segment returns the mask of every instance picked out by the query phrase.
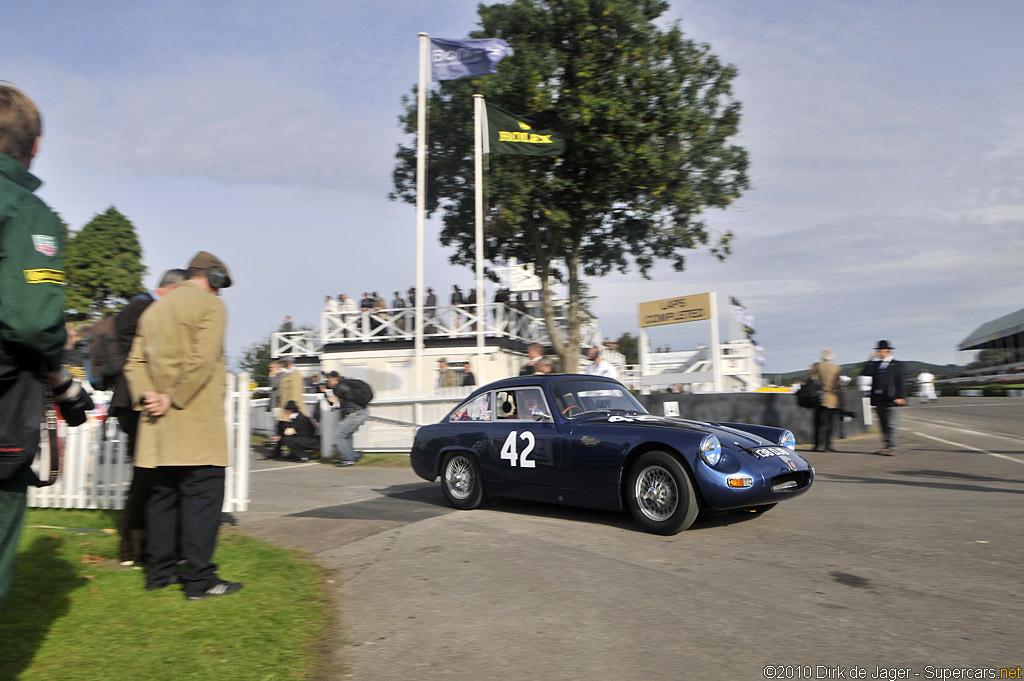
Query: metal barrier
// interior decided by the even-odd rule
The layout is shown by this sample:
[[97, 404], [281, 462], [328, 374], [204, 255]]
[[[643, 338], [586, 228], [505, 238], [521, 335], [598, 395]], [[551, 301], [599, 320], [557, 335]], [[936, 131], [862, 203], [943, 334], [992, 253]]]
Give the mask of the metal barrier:
[[[110, 393], [98, 393], [93, 397], [99, 407], [82, 427], [68, 428], [61, 422], [58, 434], [64, 441], [63, 463], [59, 480], [50, 487], [29, 489], [28, 502], [29, 507], [93, 509], [122, 509], [130, 482], [132, 463], [128, 458], [126, 439], [115, 418], [106, 418], [105, 403], [109, 402]], [[225, 425], [227, 429], [230, 465], [226, 470], [223, 512], [245, 512], [249, 504], [250, 442], [250, 397], [248, 373], [228, 374], [225, 401]], [[41, 452], [49, 451], [44, 440]]]
[[[437, 389], [435, 396], [417, 399], [380, 396], [369, 405], [369, 417], [352, 437], [355, 449], [365, 452], [410, 452], [416, 431], [422, 425], [438, 422], [453, 408], [459, 404], [475, 388], [467, 387]], [[267, 410], [268, 399], [261, 399], [250, 402], [252, 432], [268, 436], [273, 435], [275, 431], [274, 415]], [[319, 415], [319, 433], [322, 455], [329, 457], [336, 455], [332, 450], [334, 428], [338, 421], [338, 412], [329, 410], [321, 403]], [[304, 399], [311, 415], [320, 396], [313, 394], [305, 394]]]

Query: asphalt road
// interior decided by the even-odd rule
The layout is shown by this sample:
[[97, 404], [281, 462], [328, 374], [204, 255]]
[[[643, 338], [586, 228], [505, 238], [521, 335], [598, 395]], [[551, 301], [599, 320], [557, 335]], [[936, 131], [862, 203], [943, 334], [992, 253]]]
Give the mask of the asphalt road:
[[[627, 515], [502, 500], [462, 513], [448, 508], [437, 485], [420, 481], [410, 470], [256, 462], [251, 511], [239, 516], [243, 531], [309, 551], [326, 569], [339, 598], [331, 644], [340, 679], [694, 679], [694, 680], [788, 678], [998, 678], [999, 668], [1024, 666], [1024, 399], [946, 399], [901, 410], [903, 440], [899, 457], [879, 457], [876, 435], [838, 442], [839, 453], [807, 453], [818, 479], [811, 491], [764, 514], [704, 518], [676, 537], [651, 536], [637, 530]], [[957, 676], [950, 670], [993, 668], [997, 676]]]

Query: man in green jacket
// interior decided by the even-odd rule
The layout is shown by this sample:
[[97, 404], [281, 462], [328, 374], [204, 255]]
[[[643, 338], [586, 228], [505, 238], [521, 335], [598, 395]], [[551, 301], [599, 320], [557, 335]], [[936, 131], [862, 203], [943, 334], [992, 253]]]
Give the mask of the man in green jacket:
[[85, 420], [85, 411], [92, 408], [91, 400], [60, 366], [67, 334], [65, 329], [61, 229], [56, 215], [33, 193], [42, 182], [27, 170], [39, 149], [42, 119], [30, 98], [11, 86], [0, 84], [0, 608], [10, 589], [16, 551], [24, 519], [28, 486], [37, 482], [30, 465], [38, 449], [41, 417], [44, 409], [44, 380], [52, 384], [54, 401], [59, 403], [68, 425], [78, 425]]

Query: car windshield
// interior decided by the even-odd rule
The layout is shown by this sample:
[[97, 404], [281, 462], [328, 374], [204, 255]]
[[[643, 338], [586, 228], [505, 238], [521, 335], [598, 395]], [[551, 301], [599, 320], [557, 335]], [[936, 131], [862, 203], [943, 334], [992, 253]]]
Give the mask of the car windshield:
[[555, 382], [551, 388], [556, 408], [566, 418], [576, 418], [587, 413], [603, 412], [637, 414], [646, 414], [647, 412], [628, 390], [621, 386], [607, 382], [582, 379], [575, 379]]

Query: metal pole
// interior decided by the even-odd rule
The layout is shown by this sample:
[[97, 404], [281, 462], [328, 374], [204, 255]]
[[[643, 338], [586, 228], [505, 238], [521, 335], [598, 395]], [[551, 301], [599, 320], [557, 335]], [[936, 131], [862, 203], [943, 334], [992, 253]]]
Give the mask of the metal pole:
[[484, 309], [485, 301], [483, 287], [483, 266], [484, 254], [483, 231], [483, 174], [482, 167], [483, 145], [483, 135], [484, 97], [480, 94], [474, 94], [474, 119], [475, 139], [474, 143], [475, 159], [474, 165], [475, 179], [475, 227], [476, 283], [477, 345], [477, 372], [482, 370], [481, 362], [484, 351]]
[[718, 392], [723, 391], [719, 341], [718, 296], [717, 292], [709, 292], [711, 325], [710, 334], [710, 343], [713, 379], [713, 391]]
[[648, 367], [649, 359], [648, 355], [649, 335], [646, 327], [641, 327], [638, 340], [639, 346], [640, 375], [641, 385], [640, 393], [643, 395], [650, 395], [650, 388], [643, 382], [648, 373]]
[[417, 147], [417, 189], [416, 212], [416, 299], [413, 380], [412, 384], [415, 395], [419, 396], [423, 394], [422, 366], [424, 347], [423, 331], [424, 311], [424, 250], [426, 174], [426, 145], [427, 69], [429, 65], [429, 39], [428, 34], [421, 32], [419, 36], [419, 75], [417, 112], [418, 120]]

